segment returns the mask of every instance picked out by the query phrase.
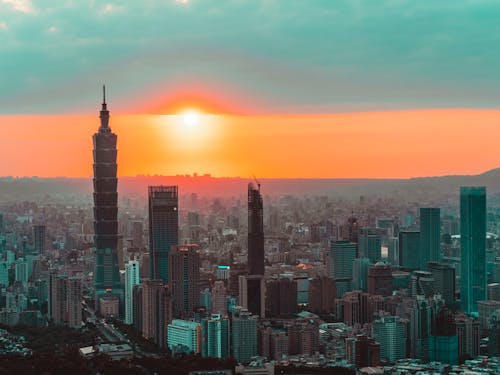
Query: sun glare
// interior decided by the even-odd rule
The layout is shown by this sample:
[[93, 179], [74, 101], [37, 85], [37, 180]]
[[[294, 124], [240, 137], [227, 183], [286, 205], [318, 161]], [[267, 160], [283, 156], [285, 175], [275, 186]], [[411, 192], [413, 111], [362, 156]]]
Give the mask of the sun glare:
[[192, 127], [198, 124], [199, 122], [199, 116], [197, 113], [190, 111], [191, 112], [187, 112], [182, 115], [182, 119], [185, 126]]

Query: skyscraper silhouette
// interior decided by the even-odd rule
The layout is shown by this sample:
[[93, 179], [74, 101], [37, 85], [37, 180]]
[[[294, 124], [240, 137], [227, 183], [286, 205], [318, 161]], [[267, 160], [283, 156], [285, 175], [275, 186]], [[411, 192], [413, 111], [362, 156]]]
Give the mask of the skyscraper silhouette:
[[484, 300], [487, 298], [486, 261], [486, 187], [460, 187], [461, 253], [461, 308], [466, 314], [477, 313], [477, 301]]
[[441, 260], [441, 233], [440, 212], [440, 208], [426, 208], [420, 208], [420, 251], [419, 255], [420, 263], [420, 270], [428, 270], [428, 262], [433, 262]]
[[94, 190], [94, 235], [95, 257], [95, 270], [94, 277], [96, 301], [98, 306], [99, 298], [109, 292], [123, 299], [123, 292], [120, 280], [117, 251], [118, 236], [117, 207], [117, 166], [116, 162], [117, 152], [117, 136], [111, 130], [109, 126], [109, 116], [105, 96], [105, 89], [103, 86], [103, 101], [100, 113], [100, 126], [97, 133], [93, 134], [93, 158], [94, 162], [93, 166], [94, 172], [93, 184]]
[[149, 206], [149, 230], [150, 252], [150, 277], [155, 280], [160, 279], [165, 283], [169, 283], [169, 256], [171, 247], [178, 244], [178, 190], [177, 186], [150, 186], [148, 190]]
[[264, 275], [264, 239], [263, 216], [263, 204], [262, 197], [260, 193], [260, 184], [256, 187], [252, 182], [248, 186], [248, 271], [250, 275]]

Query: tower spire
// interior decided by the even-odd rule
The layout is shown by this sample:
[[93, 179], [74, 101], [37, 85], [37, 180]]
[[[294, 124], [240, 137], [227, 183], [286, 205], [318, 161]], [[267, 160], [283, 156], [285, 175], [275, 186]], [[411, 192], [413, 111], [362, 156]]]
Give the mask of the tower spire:
[[100, 113], [100, 118], [101, 122], [100, 131], [103, 132], [108, 132], [110, 131], [109, 124], [109, 111], [107, 110], [106, 95], [105, 85], [103, 85], [103, 98], [102, 107]]

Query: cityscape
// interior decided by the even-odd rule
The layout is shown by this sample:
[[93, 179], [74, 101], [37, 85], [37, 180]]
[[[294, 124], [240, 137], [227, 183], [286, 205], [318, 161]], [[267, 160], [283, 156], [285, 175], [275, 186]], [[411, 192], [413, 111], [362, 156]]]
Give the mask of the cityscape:
[[[383, 85], [378, 99], [352, 87], [345, 88], [355, 107], [327, 93], [328, 82], [311, 81], [296, 77], [306, 89], [310, 83], [318, 88], [309, 95], [285, 94], [294, 75], [292, 61], [282, 62], [283, 77], [270, 60], [278, 57], [268, 50], [269, 61], [251, 60], [250, 67], [265, 73], [253, 83], [263, 92], [259, 100], [236, 95], [223, 85], [215, 89], [198, 77], [197, 62], [172, 61], [174, 75], [200, 80], [200, 87], [219, 93], [203, 96], [201, 88], [188, 85], [173, 96], [163, 87], [157, 107], [127, 107], [133, 91], [118, 73], [106, 80], [82, 74], [70, 90], [53, 77], [54, 91], [67, 93], [53, 100], [21, 85], [11, 98], [0, 94], [0, 318], [0, 374], [149, 374], [223, 375], [332, 374], [351, 375], [500, 374], [500, 156], [498, 145], [500, 114], [489, 101], [478, 105], [478, 98], [491, 92], [466, 81], [476, 92], [469, 101], [450, 93], [449, 102], [426, 102], [429, 94], [412, 86], [398, 99]], [[196, 0], [174, 0], [160, 9], [172, 23], [194, 17], [197, 9], [210, 19], [232, 11], [242, 25], [233, 28], [241, 40], [241, 51], [260, 50], [250, 41], [247, 21], [263, 14], [286, 10], [280, 0], [260, 2], [257, 11], [246, 1], [230, 1], [217, 9]], [[0, 34], [14, 33], [20, 17], [48, 17], [53, 13], [32, 1], [0, 1]], [[100, 22], [119, 15], [127, 28], [135, 6], [91, 2], [85, 10], [95, 12]], [[207, 27], [197, 32], [193, 21], [193, 35], [207, 44], [210, 35], [230, 52], [231, 38]], [[341, 1], [313, 5], [308, 14], [321, 20], [325, 11], [342, 14]], [[86, 101], [88, 80], [94, 91], [92, 117], [71, 108]], [[140, 72], [124, 76], [132, 81], [157, 74], [145, 61], [134, 61]], [[207, 56], [208, 76], [233, 77], [218, 70], [218, 58]], [[45, 34], [60, 34], [71, 23], [55, 22]], [[296, 22], [312, 32], [316, 24], [289, 17], [284, 25]], [[157, 22], [152, 2], [144, 2], [147, 19]], [[447, 4], [445, 12], [477, 11], [468, 3], [458, 10]], [[290, 1], [289, 13], [301, 12], [300, 2]], [[71, 37], [81, 49], [95, 42]], [[223, 65], [235, 71], [244, 58]], [[196, 43], [187, 36], [179, 39], [195, 49]], [[325, 110], [307, 109], [312, 99]], [[69, 2], [61, 15], [80, 6]], [[419, 6], [404, 17], [419, 17]], [[358, 17], [371, 7], [360, 3]], [[33, 77], [34, 88], [48, 83]], [[3, 20], [2, 9], [16, 15]], [[66, 46], [63, 40], [42, 45]], [[353, 41], [369, 39], [368, 35], [351, 37]], [[371, 118], [373, 129], [360, 125]], [[400, 127], [383, 125], [404, 120]], [[462, 121], [453, 133], [453, 120]], [[48, 115], [40, 112], [39, 105], [46, 106]], [[276, 89], [266, 85], [276, 78]], [[280, 30], [262, 23], [262, 29]], [[486, 121], [476, 126], [475, 116]], [[383, 2], [388, 11], [396, 5]]]

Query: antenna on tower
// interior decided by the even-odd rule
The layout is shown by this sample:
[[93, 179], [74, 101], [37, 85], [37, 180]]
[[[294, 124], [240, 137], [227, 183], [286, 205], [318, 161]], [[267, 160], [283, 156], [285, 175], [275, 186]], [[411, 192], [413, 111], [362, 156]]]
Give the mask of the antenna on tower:
[[106, 91], [104, 83], [103, 86], [103, 104], [106, 104]]

